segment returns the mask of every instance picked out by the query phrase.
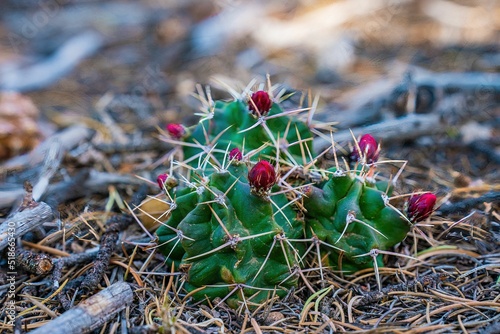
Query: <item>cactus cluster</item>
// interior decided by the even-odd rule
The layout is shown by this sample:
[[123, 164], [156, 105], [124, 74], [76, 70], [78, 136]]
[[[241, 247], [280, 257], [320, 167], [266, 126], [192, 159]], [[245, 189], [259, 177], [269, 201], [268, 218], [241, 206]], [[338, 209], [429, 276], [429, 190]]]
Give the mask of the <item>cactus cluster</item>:
[[185, 169], [176, 171], [177, 175], [159, 175], [158, 184], [164, 191], [170, 206], [168, 214], [157, 231], [159, 249], [166, 257], [166, 263], [185, 273], [184, 289], [196, 300], [220, 298], [232, 307], [259, 303], [274, 295], [282, 296], [297, 284], [300, 272], [309, 261], [305, 258], [316, 252], [321, 271], [327, 267], [345, 272], [352, 272], [366, 268], [383, 266], [382, 256], [377, 254], [389, 249], [404, 239], [413, 222], [428, 218], [435, 203], [435, 196], [430, 193], [412, 196], [403, 213], [389, 203], [391, 186], [374, 178], [380, 147], [372, 136], [366, 135], [354, 143], [350, 158], [352, 167], [340, 168], [338, 163], [332, 168], [322, 169], [315, 166], [315, 154], [312, 147], [312, 124], [301, 118], [301, 109], [286, 112], [281, 108], [279, 98], [272, 98], [272, 92], [258, 91], [230, 102], [218, 101], [208, 104], [200, 122], [192, 127], [175, 124], [168, 124], [166, 141], [178, 145], [179, 161], [175, 164]]

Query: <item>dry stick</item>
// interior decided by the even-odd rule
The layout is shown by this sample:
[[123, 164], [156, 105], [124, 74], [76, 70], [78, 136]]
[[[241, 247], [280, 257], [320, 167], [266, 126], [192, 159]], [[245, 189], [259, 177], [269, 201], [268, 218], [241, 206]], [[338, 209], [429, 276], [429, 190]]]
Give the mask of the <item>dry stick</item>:
[[60, 144], [61, 155], [75, 147], [83, 141], [88, 141], [93, 135], [94, 131], [82, 125], [75, 125], [62, 130], [64, 131], [59, 132], [48, 138], [34, 149], [34, 150], [27, 154], [15, 157], [9, 160], [0, 167], [0, 171], [7, 170], [22, 169], [42, 163], [46, 157], [46, 153], [50, 150], [54, 143]]
[[18, 211], [6, 219], [0, 226], [0, 252], [11, 243], [15, 242], [16, 239], [37, 228], [42, 224], [53, 219], [53, 212], [50, 206], [43, 202], [37, 202], [33, 201], [31, 191], [32, 189], [30, 185], [26, 185], [26, 193], [23, 202]]
[[[404, 140], [413, 139], [426, 135], [446, 133], [455, 116], [463, 124], [471, 120], [481, 120], [492, 118], [495, 106], [495, 97], [500, 93], [500, 75], [496, 73], [435, 73], [412, 67], [410, 84], [416, 87], [428, 86], [440, 91], [451, 90], [456, 90], [466, 93], [476, 100], [479, 100], [480, 105], [470, 109], [463, 97], [456, 94], [447, 95], [438, 102], [436, 106], [431, 109], [432, 113], [424, 114], [409, 114], [408, 116], [390, 120], [364, 127], [359, 127], [351, 129], [355, 136], [365, 133], [369, 133], [380, 139], [387, 140]], [[387, 87], [380, 91], [380, 95], [360, 106], [356, 106], [350, 113], [356, 113], [365, 114], [373, 109], [379, 109], [383, 106], [393, 102], [389, 88], [391, 83], [387, 83]], [[352, 141], [350, 130], [341, 130], [333, 135], [336, 142]], [[318, 136], [314, 141], [314, 149], [319, 152], [332, 144], [327, 140]], [[447, 114], [452, 110], [458, 115], [452, 116]], [[482, 99], [477, 99], [478, 95]]]
[[129, 284], [122, 282], [118, 282], [103, 290], [97, 294], [83, 301], [76, 307], [64, 313], [60, 316], [47, 324], [33, 331], [32, 334], [43, 334], [47, 333], [54, 334], [70, 334], [89, 333], [98, 328], [128, 306], [132, 304], [133, 300], [133, 292]]
[[[89, 193], [106, 192], [110, 184], [133, 185], [137, 185], [144, 182], [133, 176], [101, 172], [93, 171], [83, 170], [69, 180], [57, 183], [49, 186], [42, 199], [51, 198], [51, 204], [58, 203], [84, 196]], [[8, 191], [0, 191], [0, 209], [10, 207], [19, 197], [22, 193], [22, 189], [17, 189]]]
[[[111, 217], [106, 223], [107, 228], [100, 241], [100, 248], [98, 252], [92, 268], [87, 273], [80, 287], [84, 292], [93, 291], [100, 282], [104, 274], [108, 267], [111, 256], [115, 249], [119, 236], [119, 232], [124, 230], [135, 222], [134, 218], [129, 214], [122, 214]], [[130, 204], [130, 208], [134, 208], [140, 204], [147, 194], [147, 185], [142, 185], [134, 195]]]
[[435, 285], [438, 281], [442, 281], [446, 279], [448, 275], [446, 274], [431, 274], [419, 278], [409, 283], [402, 283], [394, 285], [389, 286], [384, 288], [379, 291], [374, 291], [367, 293], [363, 295], [353, 303], [353, 306], [356, 307], [362, 306], [378, 302], [387, 296], [389, 292], [398, 291], [406, 291], [413, 288], [418, 287], [425, 287], [431, 285]]
[[[381, 140], [388, 140], [397, 138], [399, 140], [415, 139], [421, 136], [446, 132], [447, 127], [441, 124], [440, 115], [436, 114], [411, 114], [407, 116], [364, 127], [358, 127], [351, 130], [357, 136], [365, 133], [369, 133]], [[337, 142], [347, 142], [353, 140], [352, 135], [350, 130], [343, 130], [334, 134], [334, 140]], [[321, 137], [316, 137], [313, 143], [315, 150], [319, 152], [332, 143]]]
[[[10, 171], [18, 169], [35, 168], [39, 167], [43, 169], [39, 179], [36, 194], [37, 199], [45, 190], [48, 181], [59, 165], [60, 161], [66, 152], [72, 149], [81, 142], [90, 140], [94, 131], [86, 127], [79, 125], [75, 125], [53, 135], [37, 146], [34, 150], [27, 154], [15, 157], [8, 161], [0, 167], [0, 173], [6, 173]], [[21, 189], [13, 189], [8, 191], [0, 192], [0, 208], [12, 207], [22, 194]]]
[[454, 213], [458, 214], [463, 213], [467, 211], [476, 206], [485, 202], [500, 203], [500, 192], [496, 191], [492, 191], [494, 192], [489, 192], [476, 198], [468, 198], [455, 203], [447, 204], [443, 204], [440, 208], [436, 210], [436, 213], [440, 215], [446, 215]]
[[49, 57], [33, 65], [14, 71], [9, 71], [0, 81], [0, 88], [4, 90], [27, 91], [35, 90], [45, 88], [56, 81], [74, 68], [84, 59], [92, 55], [103, 46], [103, 37], [98, 33], [89, 30], [75, 35], [70, 38]]

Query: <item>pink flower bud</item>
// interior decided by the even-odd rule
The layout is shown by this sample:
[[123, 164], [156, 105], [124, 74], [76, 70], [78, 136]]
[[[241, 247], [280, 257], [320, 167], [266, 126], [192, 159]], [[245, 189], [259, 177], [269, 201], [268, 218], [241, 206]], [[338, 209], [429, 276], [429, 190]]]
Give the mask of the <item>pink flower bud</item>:
[[268, 93], [264, 91], [258, 91], [254, 93], [253, 93], [251, 97], [251, 101], [248, 102], [248, 106], [252, 114], [256, 115], [263, 116], [267, 115], [272, 105], [272, 101]]
[[177, 139], [181, 139], [184, 135], [186, 131], [183, 126], [182, 124], [175, 123], [171, 123], [166, 126], [167, 133], [168, 132], [172, 138]]
[[276, 182], [277, 177], [274, 168], [268, 161], [262, 160], [257, 163], [248, 173], [248, 179], [253, 192], [259, 195], [262, 195], [268, 192], [269, 190]]
[[352, 152], [350, 156], [351, 160], [356, 162], [361, 161], [364, 157], [366, 163], [371, 164], [377, 161], [379, 156], [379, 149], [378, 144], [374, 137], [369, 134], [364, 134], [361, 138], [358, 143], [359, 147], [359, 151], [357, 146], [354, 147]]
[[166, 182], [169, 176], [168, 174], [164, 173], [165, 174], [160, 174], [157, 178], [157, 182], [160, 189], [163, 189]]
[[428, 192], [423, 194], [413, 195], [409, 198], [405, 206], [405, 210], [408, 217], [411, 222], [415, 223], [424, 220], [430, 216], [433, 211], [436, 201], [436, 196], [432, 193]]
[[243, 159], [242, 152], [238, 149], [240, 148], [233, 148], [229, 153], [229, 160], [240, 161]]

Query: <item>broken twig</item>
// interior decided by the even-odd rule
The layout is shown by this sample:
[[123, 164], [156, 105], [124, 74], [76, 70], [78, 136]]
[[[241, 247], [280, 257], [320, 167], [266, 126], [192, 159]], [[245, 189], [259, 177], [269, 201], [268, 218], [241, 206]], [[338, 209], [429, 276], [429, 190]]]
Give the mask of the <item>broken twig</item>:
[[132, 303], [133, 299], [133, 292], [129, 284], [122, 282], [118, 282], [103, 290], [97, 294], [83, 301], [76, 307], [64, 313], [60, 316], [47, 324], [33, 331], [32, 334], [40, 334], [45, 333], [56, 334], [89, 333], [100, 327], [118, 313]]
[[26, 187], [26, 191], [23, 202], [17, 212], [16, 212], [6, 219], [0, 226], [0, 251], [4, 249], [12, 241], [37, 228], [42, 224], [53, 219], [53, 212], [50, 206], [43, 202], [36, 202], [32, 199], [31, 186], [27, 185]]

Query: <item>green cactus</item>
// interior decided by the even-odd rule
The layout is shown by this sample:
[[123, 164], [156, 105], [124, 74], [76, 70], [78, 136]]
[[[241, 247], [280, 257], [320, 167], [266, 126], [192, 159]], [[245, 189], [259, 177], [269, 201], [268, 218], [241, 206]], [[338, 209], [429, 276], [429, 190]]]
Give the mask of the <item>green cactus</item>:
[[[166, 190], [171, 202], [169, 217], [157, 231], [159, 248], [167, 257], [166, 262], [185, 272], [185, 288], [195, 300], [221, 298], [233, 308], [248, 301], [260, 303], [273, 294], [284, 295], [288, 289], [297, 284], [297, 270], [301, 270], [306, 262], [301, 260], [312, 250], [318, 251], [321, 271], [324, 265], [346, 272], [352, 272], [366, 268], [383, 266], [382, 257], [377, 253], [386, 251], [404, 239], [411, 226], [408, 219], [388, 202], [390, 188], [387, 182], [376, 182], [372, 179], [381, 147], [371, 135], [364, 135], [349, 155], [355, 164], [354, 170], [342, 171], [338, 166], [327, 170], [315, 170], [326, 178], [319, 182], [306, 183], [307, 173], [298, 177], [291, 172], [314, 170], [311, 162], [313, 158], [311, 124], [306, 124], [295, 115], [300, 111], [286, 112], [263, 91], [256, 91], [247, 102], [237, 99], [229, 103], [220, 101], [205, 103], [206, 111], [198, 124], [189, 128], [176, 124], [166, 126], [170, 136], [166, 141], [182, 145], [183, 160], [180, 165], [187, 166], [190, 172], [184, 176], [184, 187], [168, 181], [168, 175], [162, 175], [158, 182], [161, 188]], [[409, 210], [414, 217], [428, 217], [414, 210], [426, 204], [427, 212], [431, 213], [430, 200], [415, 201]], [[281, 176], [281, 182], [276, 184], [277, 175], [271, 164], [260, 159], [277, 160], [283, 170], [292, 171]], [[312, 245], [305, 251], [307, 243], [318, 244], [316, 250]], [[246, 166], [256, 163], [250, 172]], [[243, 156], [243, 150], [254, 154]]]
[[247, 177], [248, 170], [243, 162], [234, 162], [225, 170], [219, 170], [205, 177], [201, 177], [189, 187], [177, 191], [175, 200], [176, 206], [166, 223], [157, 230], [161, 252], [168, 255], [168, 262], [175, 262], [176, 266], [186, 273], [186, 282], [184, 286], [188, 292], [193, 292], [192, 297], [196, 300], [222, 298], [233, 307], [237, 307], [239, 302], [249, 300], [260, 303], [275, 292], [281, 296], [291, 287], [297, 284], [297, 278], [292, 271], [298, 266], [298, 253], [301, 246], [285, 242], [285, 238], [300, 238], [303, 234], [303, 222], [297, 218], [297, 214], [290, 206], [286, 206], [288, 200], [284, 194], [272, 195], [270, 198], [253, 194]]
[[324, 242], [322, 247], [324, 251], [329, 253], [328, 260], [328, 265], [346, 272], [351, 272], [375, 266], [383, 266], [382, 257], [377, 255], [375, 264], [369, 255], [372, 250], [386, 250], [403, 240], [410, 229], [410, 225], [407, 219], [396, 209], [388, 204], [387, 194], [382, 189], [387, 189], [387, 182], [375, 183], [371, 180], [360, 170], [343, 171], [333, 167], [329, 172], [328, 180], [317, 186], [308, 186], [303, 202], [304, 208], [306, 209], [305, 218], [308, 237], [315, 237]]

